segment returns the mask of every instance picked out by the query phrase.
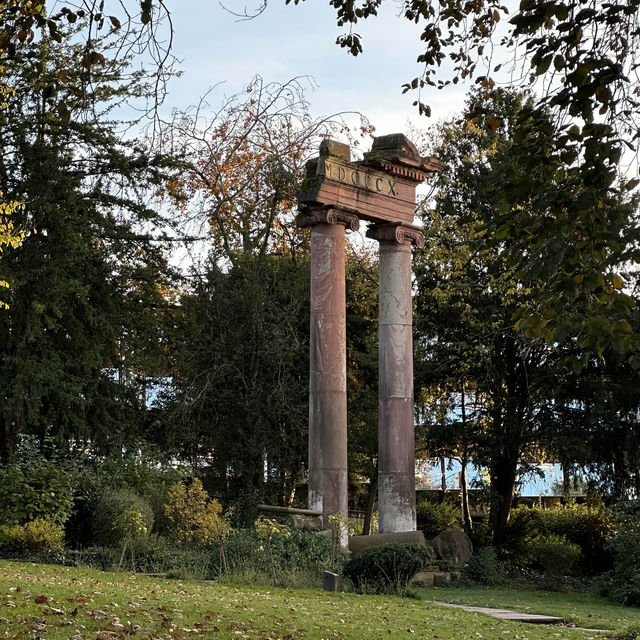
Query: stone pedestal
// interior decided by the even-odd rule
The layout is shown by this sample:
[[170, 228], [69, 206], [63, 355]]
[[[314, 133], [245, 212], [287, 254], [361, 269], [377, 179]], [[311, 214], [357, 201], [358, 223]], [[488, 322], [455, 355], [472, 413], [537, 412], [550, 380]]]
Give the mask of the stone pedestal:
[[424, 237], [418, 228], [400, 223], [375, 226], [366, 234], [380, 241], [379, 262], [379, 358], [378, 499], [380, 533], [395, 533], [416, 530], [413, 378], [411, 245], [424, 246]]
[[[339, 512], [346, 521], [348, 511], [347, 492], [347, 407], [346, 384], [346, 316], [345, 283], [345, 227], [356, 231], [359, 223], [356, 216], [329, 209], [307, 211], [299, 217], [299, 225], [311, 227], [310, 344], [309, 433], [309, 509], [323, 512], [323, 528], [329, 528], [329, 516]], [[343, 546], [347, 546], [347, 533], [343, 531]]]

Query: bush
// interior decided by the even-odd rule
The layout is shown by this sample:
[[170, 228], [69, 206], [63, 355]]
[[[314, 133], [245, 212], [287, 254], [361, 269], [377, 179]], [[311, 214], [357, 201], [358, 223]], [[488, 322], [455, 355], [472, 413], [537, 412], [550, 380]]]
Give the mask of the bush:
[[490, 586], [499, 586], [507, 584], [509, 582], [506, 563], [499, 561], [495, 547], [488, 546], [480, 549], [473, 555], [463, 570], [463, 577], [474, 583]]
[[422, 530], [427, 540], [432, 539], [447, 528], [461, 528], [461, 511], [455, 504], [445, 502], [439, 503], [423, 500], [416, 505], [416, 510], [418, 529]]
[[343, 569], [343, 575], [350, 580], [358, 591], [369, 591], [378, 593], [395, 592], [405, 587], [416, 574], [435, 561], [435, 552], [431, 547], [415, 544], [386, 544], [368, 548], [350, 558], [346, 563]]
[[230, 532], [224, 543], [218, 546], [212, 557], [212, 568], [220, 574], [227, 573], [240, 580], [253, 579], [275, 585], [289, 585], [293, 582], [317, 585], [321, 569], [331, 566], [331, 543], [327, 538], [316, 533], [294, 529], [290, 530], [282, 525], [278, 525], [278, 532], [272, 531], [268, 540], [260, 536], [255, 529], [236, 529]]
[[513, 510], [507, 529], [505, 549], [510, 559], [516, 563], [527, 564], [533, 562], [532, 551], [535, 545], [544, 538], [552, 535], [560, 537], [580, 547], [582, 554], [577, 566], [578, 570], [587, 575], [595, 575], [612, 567], [612, 555], [608, 547], [608, 541], [614, 530], [614, 522], [610, 513], [602, 508], [574, 504], [557, 508], [547, 509], [539, 507], [520, 507]]
[[[207, 579], [212, 577], [210, 550], [182, 545], [172, 544], [162, 537], [151, 535], [133, 540], [129, 552], [125, 555], [121, 568], [126, 571], [154, 574], [180, 575], [184, 578]], [[122, 552], [116, 548], [95, 546], [68, 553], [69, 559], [74, 565], [81, 565], [104, 571], [112, 571], [118, 568]]]
[[71, 463], [54, 454], [48, 459], [42, 455], [35, 439], [27, 438], [22, 441], [15, 461], [5, 465], [0, 465], [0, 524], [22, 524], [38, 519], [63, 523], [69, 516], [72, 508], [76, 476]]
[[618, 530], [609, 543], [609, 549], [614, 556], [613, 570], [603, 577], [601, 584], [601, 593], [625, 605], [640, 605], [640, 566], [638, 562], [640, 555], [640, 499], [616, 505], [612, 512], [617, 524]]
[[62, 553], [64, 549], [64, 527], [52, 520], [38, 518], [30, 522], [20, 525], [0, 525], [0, 549], [4, 552], [32, 552], [52, 554]]
[[137, 530], [140, 535], [148, 534], [151, 530], [153, 525], [153, 512], [148, 501], [127, 489], [112, 491], [107, 491], [98, 498], [94, 506], [92, 524], [93, 538], [99, 545], [108, 546], [119, 546], [126, 540], [132, 537], [131, 523], [135, 520]]
[[186, 488], [183, 483], [178, 483], [171, 488], [168, 495], [169, 501], [165, 508], [166, 515], [175, 524], [175, 532], [179, 541], [189, 543], [193, 542], [203, 544], [220, 543], [225, 539], [231, 529], [229, 514], [222, 514], [222, 507], [216, 499], [210, 499], [199, 479], [194, 479], [190, 486]]
[[564, 537], [553, 535], [542, 538], [533, 546], [532, 553], [534, 561], [544, 569], [545, 573], [551, 576], [563, 576], [570, 575], [572, 569], [583, 554], [579, 546], [570, 542]]

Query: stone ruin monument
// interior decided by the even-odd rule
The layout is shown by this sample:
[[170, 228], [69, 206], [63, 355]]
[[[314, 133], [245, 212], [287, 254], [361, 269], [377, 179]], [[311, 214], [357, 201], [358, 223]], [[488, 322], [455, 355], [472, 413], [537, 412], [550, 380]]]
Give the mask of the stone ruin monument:
[[[374, 138], [372, 148], [361, 161], [351, 162], [349, 145], [330, 140], [321, 143], [318, 157], [307, 163], [307, 174], [299, 197], [300, 209], [298, 225], [311, 228], [309, 439], [309, 510], [322, 511], [324, 528], [328, 527], [328, 516], [338, 513], [347, 515], [347, 408], [346, 383], [345, 232], [358, 230], [361, 219], [369, 224], [367, 236], [379, 241], [379, 403], [378, 504], [380, 533], [416, 531], [414, 443], [411, 246], [424, 247], [424, 235], [414, 224], [415, 187], [444, 166], [436, 158], [421, 158], [413, 144], [402, 133]], [[346, 532], [342, 543], [346, 547]]]

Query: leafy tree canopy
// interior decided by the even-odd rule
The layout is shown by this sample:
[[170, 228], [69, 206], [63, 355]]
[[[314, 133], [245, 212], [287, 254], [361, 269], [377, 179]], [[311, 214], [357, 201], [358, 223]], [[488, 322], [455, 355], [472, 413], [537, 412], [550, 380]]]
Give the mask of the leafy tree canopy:
[[[431, 113], [421, 96], [422, 89], [442, 88], [472, 78], [487, 98], [500, 81], [499, 72], [508, 70], [510, 83], [534, 88], [539, 97], [517, 117], [512, 167], [506, 165], [496, 186], [504, 195], [504, 204], [492, 224], [514, 241], [507, 256], [524, 274], [537, 278], [537, 287], [544, 296], [538, 307], [522, 310], [530, 331], [562, 338], [567, 332], [600, 354], [611, 344], [621, 344], [620, 330], [634, 302], [626, 292], [624, 278], [611, 268], [610, 258], [620, 247], [615, 202], [639, 183], [638, 179], [620, 176], [620, 163], [625, 149], [637, 151], [640, 132], [638, 125], [639, 89], [636, 82], [640, 39], [640, 0], [605, 2], [598, 0], [521, 0], [518, 11], [503, 26], [509, 10], [498, 0], [439, 0], [402, 0], [402, 18], [422, 25], [423, 52], [417, 60], [425, 65], [421, 75], [404, 84], [404, 91], [417, 90], [416, 105], [423, 114]], [[349, 29], [336, 42], [355, 56], [363, 51], [363, 40], [355, 30], [359, 21], [376, 18], [384, 0], [330, 0], [339, 25]], [[577, 288], [588, 305], [579, 319], [571, 310], [571, 294]], [[481, 123], [490, 131], [501, 126], [501, 117], [491, 117]], [[509, 202], [529, 200], [527, 209], [513, 211]], [[637, 339], [622, 340], [626, 349], [638, 349]], [[497, 51], [512, 61], [495, 65]], [[634, 248], [623, 257], [636, 261], [640, 255]], [[563, 199], [560, 194], [576, 194], [580, 196]], [[286, 0], [291, 5], [304, 0]]]

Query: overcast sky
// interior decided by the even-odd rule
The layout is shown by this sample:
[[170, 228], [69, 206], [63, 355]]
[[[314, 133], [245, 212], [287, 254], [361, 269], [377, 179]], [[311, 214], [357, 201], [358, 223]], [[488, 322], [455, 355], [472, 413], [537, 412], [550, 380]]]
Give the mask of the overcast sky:
[[[433, 109], [433, 118], [420, 117], [412, 103], [417, 97], [414, 91], [402, 95], [401, 86], [420, 73], [421, 67], [415, 61], [420, 52], [419, 27], [397, 16], [398, 6], [395, 2], [385, 2], [379, 18], [359, 23], [355, 31], [364, 37], [364, 53], [355, 58], [335, 44], [336, 37], [345, 31], [336, 25], [335, 12], [326, 0], [308, 0], [297, 5], [286, 6], [283, 0], [271, 0], [265, 12], [254, 20], [240, 21], [214, 0], [169, 0], [175, 32], [174, 53], [181, 62], [182, 78], [174, 80], [166, 103], [168, 107], [183, 108], [195, 103], [211, 86], [221, 83], [210, 100], [212, 106], [245, 87], [255, 74], [259, 74], [268, 82], [284, 82], [296, 76], [312, 76], [317, 86], [306, 93], [314, 116], [343, 111], [359, 111], [370, 119], [378, 135], [406, 131], [410, 120], [422, 129], [436, 120], [460, 111], [467, 87], [451, 87], [444, 91], [433, 90], [422, 97]], [[228, 6], [239, 12], [256, 7], [261, 0], [226, 0]]]

